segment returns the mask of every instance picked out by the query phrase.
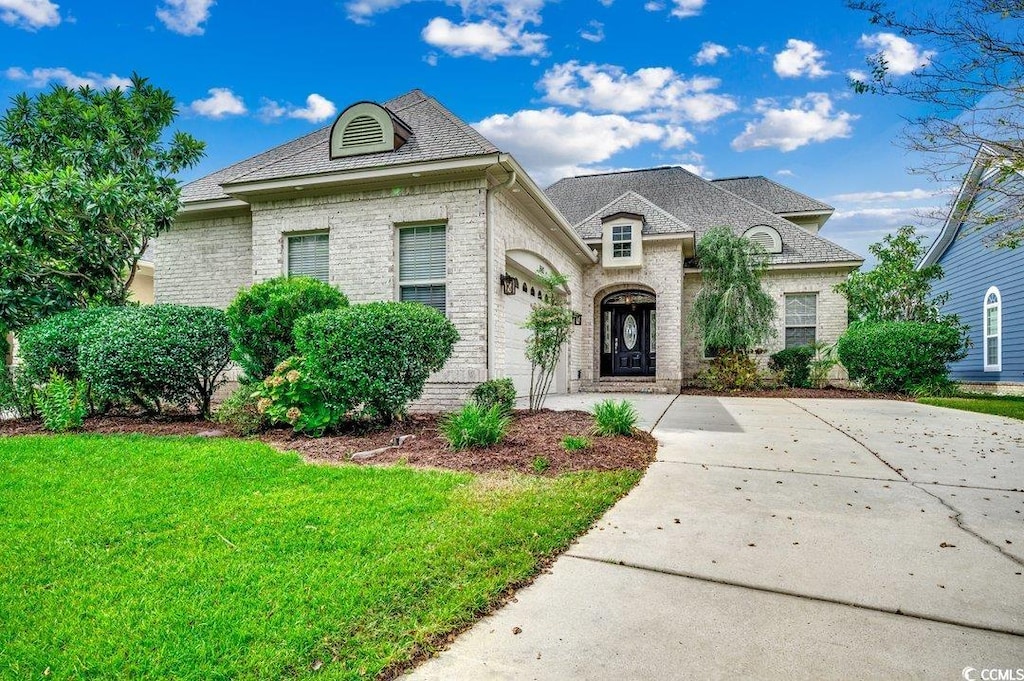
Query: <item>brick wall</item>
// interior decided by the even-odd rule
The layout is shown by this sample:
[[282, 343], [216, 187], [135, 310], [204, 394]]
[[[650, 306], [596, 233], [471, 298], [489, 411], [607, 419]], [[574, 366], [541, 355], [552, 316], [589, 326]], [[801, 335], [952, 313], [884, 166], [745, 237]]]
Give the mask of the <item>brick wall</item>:
[[252, 256], [251, 223], [249, 214], [201, 220], [178, 220], [172, 229], [160, 236], [153, 245], [154, 275], [154, 295], [156, 303], [174, 303], [225, 308], [235, 296], [238, 290], [252, 284]]

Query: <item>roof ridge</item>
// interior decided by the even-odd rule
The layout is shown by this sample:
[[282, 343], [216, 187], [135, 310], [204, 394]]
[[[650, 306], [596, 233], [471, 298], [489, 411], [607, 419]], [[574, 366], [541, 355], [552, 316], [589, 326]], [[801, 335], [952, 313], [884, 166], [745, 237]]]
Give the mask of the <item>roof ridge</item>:
[[[318, 139], [313, 142], [303, 146], [292, 153], [269, 160], [265, 163], [251, 169], [239, 175], [230, 178], [221, 183], [221, 186], [234, 182], [244, 177], [257, 172], [267, 167], [293, 157], [310, 149], [322, 142]], [[333, 121], [331, 126], [324, 126], [310, 133], [306, 137], [316, 134], [333, 127]], [[296, 142], [304, 137], [301, 137], [296, 140], [291, 141]]]
[[[472, 136], [477, 143], [482, 147], [489, 147], [495, 151], [499, 151], [498, 147], [469, 124], [457, 116], [435, 98], [420, 91], [426, 97], [423, 101], [432, 103], [450, 122], [459, 127]], [[487, 144], [480, 144], [481, 141]]]
[[659, 212], [673, 222], [683, 227], [692, 231], [694, 229], [687, 223], [633, 189], [628, 190], [600, 207], [581, 221], [575, 224], [574, 228], [581, 227], [586, 223], [600, 216], [599, 214], [604, 210], [631, 195], [636, 197]]
[[[712, 179], [711, 182], [720, 182], [738, 180], [755, 180], [759, 179], [782, 188], [811, 202], [827, 206], [830, 210], [834, 211], [835, 207], [821, 200], [811, 196], [786, 184], [784, 184], [765, 175], [738, 176]], [[787, 211], [790, 212], [805, 212], [803, 211]]]

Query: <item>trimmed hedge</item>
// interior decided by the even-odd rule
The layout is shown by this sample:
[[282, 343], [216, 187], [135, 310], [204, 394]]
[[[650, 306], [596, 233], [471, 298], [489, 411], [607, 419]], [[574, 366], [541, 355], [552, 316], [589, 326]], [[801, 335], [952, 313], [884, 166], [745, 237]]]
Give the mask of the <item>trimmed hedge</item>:
[[859, 381], [871, 391], [909, 393], [919, 386], [935, 383], [948, 376], [948, 364], [965, 358], [967, 346], [963, 328], [947, 324], [904, 321], [906, 322], [855, 322], [836, 344], [839, 359], [846, 368], [852, 380]]
[[513, 413], [517, 394], [512, 378], [503, 378], [491, 379], [479, 385], [470, 393], [476, 404], [486, 410], [496, 405], [505, 413]]
[[781, 350], [771, 355], [769, 361], [769, 369], [782, 372], [784, 384], [790, 387], [799, 388], [811, 388], [811, 364], [815, 356], [815, 349], [808, 345], [804, 345]]
[[229, 361], [232, 347], [224, 312], [213, 308], [176, 305], [155, 305], [146, 307], [124, 308], [104, 316], [83, 334], [79, 354], [79, 364], [83, 378], [102, 399], [123, 404], [134, 404], [149, 412], [160, 412], [166, 402], [185, 410], [195, 409], [204, 416], [209, 415], [212, 394], [223, 381], [222, 374]]
[[109, 307], [97, 307], [84, 309], [75, 309], [53, 315], [19, 333], [19, 353], [26, 379], [36, 384], [44, 384], [50, 380], [51, 373], [55, 372], [71, 381], [76, 381], [82, 377], [79, 365], [80, 342], [85, 333], [104, 317], [121, 312], [125, 308]]
[[375, 302], [314, 314], [300, 319], [295, 325], [295, 342], [300, 355], [305, 356], [305, 366], [309, 378], [322, 389], [328, 402], [350, 415], [389, 422], [397, 415], [403, 414], [410, 403], [421, 396], [427, 378], [445, 365], [459, 337], [454, 325], [438, 311], [417, 303]]
[[232, 357], [243, 369], [248, 380], [258, 381], [270, 376], [279, 363], [296, 354], [293, 331], [296, 320], [310, 314], [348, 306], [348, 298], [337, 289], [318, 280], [307, 277], [278, 277], [257, 284], [241, 291], [226, 310], [233, 347]]

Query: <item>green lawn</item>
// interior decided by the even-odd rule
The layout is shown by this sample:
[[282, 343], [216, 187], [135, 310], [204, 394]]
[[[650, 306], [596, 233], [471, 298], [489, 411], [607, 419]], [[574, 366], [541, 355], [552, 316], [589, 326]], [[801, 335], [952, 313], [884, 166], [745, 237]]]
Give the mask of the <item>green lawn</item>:
[[1024, 419], [1024, 397], [1012, 396], [978, 395], [969, 395], [971, 396], [945, 398], [939, 397], [919, 398], [918, 402], [929, 405], [958, 409], [1019, 419]]
[[555, 478], [476, 476], [402, 468], [318, 467], [254, 442], [184, 438], [68, 436], [0, 439], [0, 678], [74, 678], [170, 678], [183, 679], [372, 678], [389, 665], [404, 662], [433, 637], [470, 622], [508, 587], [535, 574], [540, 558], [564, 547], [639, 479], [639, 471], [573, 474]]

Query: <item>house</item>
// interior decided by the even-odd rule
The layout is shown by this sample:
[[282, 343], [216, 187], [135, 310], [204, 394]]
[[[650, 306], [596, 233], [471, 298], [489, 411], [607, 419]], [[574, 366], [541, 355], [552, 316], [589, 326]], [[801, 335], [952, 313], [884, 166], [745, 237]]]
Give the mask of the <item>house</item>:
[[442, 406], [458, 403], [477, 384], [491, 377], [512, 377], [520, 393], [528, 391], [530, 368], [524, 354], [527, 335], [522, 324], [542, 293], [537, 270], [556, 271], [568, 279], [561, 294], [577, 315], [575, 332], [559, 366], [553, 388], [557, 392], [614, 387], [675, 392], [705, 366], [704, 349], [685, 322], [701, 273], [693, 260], [696, 242], [709, 227], [725, 224], [765, 246], [772, 255], [766, 284], [779, 304], [778, 339], [770, 349], [817, 340], [834, 341], [846, 327], [846, 304], [831, 288], [862, 263], [860, 258], [817, 235], [833, 209], [763, 177], [708, 181], [678, 167], [567, 178], [542, 191], [518, 163], [425, 93], [415, 90], [380, 105], [369, 101], [352, 104], [331, 125], [190, 183], [182, 189], [183, 205], [175, 224], [155, 245], [155, 300], [226, 307], [241, 287], [282, 274], [304, 274], [338, 285], [354, 303], [385, 299], [416, 301], [438, 308], [456, 325], [461, 337], [447, 366], [428, 383], [423, 405]]
[[935, 289], [950, 294], [942, 312], [956, 315], [969, 329], [970, 347], [966, 358], [949, 366], [951, 378], [977, 388], [1000, 392], [1024, 393], [1024, 250], [999, 247], [996, 242], [1007, 231], [1024, 229], [1020, 197], [1024, 195], [1024, 178], [1018, 170], [1006, 173], [1002, 164], [1010, 153], [1020, 158], [1020, 146], [985, 145], [978, 152], [960, 188], [946, 221], [921, 262], [921, 267], [937, 263], [943, 268], [944, 276]]

